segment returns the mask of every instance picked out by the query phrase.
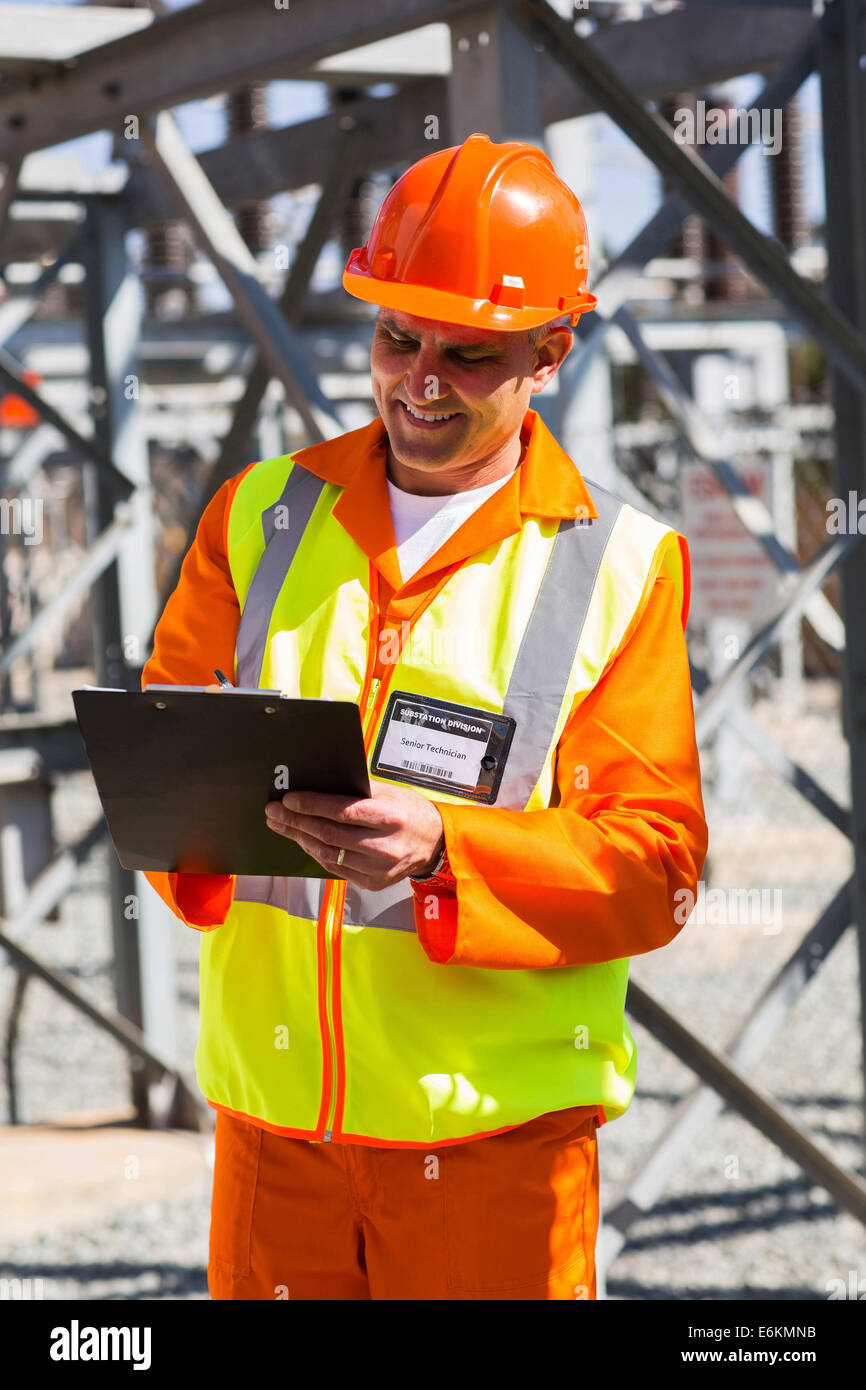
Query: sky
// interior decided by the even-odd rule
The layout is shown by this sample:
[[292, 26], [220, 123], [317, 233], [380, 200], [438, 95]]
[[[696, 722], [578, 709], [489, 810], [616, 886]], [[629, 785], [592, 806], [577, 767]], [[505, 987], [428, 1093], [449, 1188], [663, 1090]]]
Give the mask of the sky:
[[[552, 128], [551, 154], [570, 166], [559, 171], [573, 185], [586, 211], [592, 241], [613, 256], [651, 215], [660, 200], [660, 177], [645, 156], [602, 114]], [[820, 156], [820, 121], [818, 81], [813, 76], [800, 91], [806, 162], [805, 192], [807, 217], [818, 224], [823, 219], [823, 189]], [[276, 82], [269, 84], [269, 112], [271, 124], [281, 126], [309, 119], [327, 110], [326, 86], [315, 82]], [[769, 166], [773, 160], [756, 147], [746, 152], [739, 161], [741, 206], [761, 230], [770, 231]], [[225, 128], [222, 97], [218, 96], [174, 108], [175, 117], [192, 150], [197, 153], [222, 143]], [[112, 137], [109, 132], [101, 132], [54, 147], [50, 154], [72, 156], [88, 169], [104, 167], [110, 160]], [[763, 83], [759, 76], [742, 77], [726, 85], [725, 91], [735, 103], [746, 107]], [[334, 246], [324, 253], [314, 283], [323, 284], [337, 275]], [[289, 212], [293, 200], [283, 197], [273, 204], [277, 210]], [[194, 0], [169, 0], [170, 9], [186, 8]], [[567, 159], [565, 153], [580, 149], [579, 157]], [[39, 0], [43, 5], [64, 0]]]

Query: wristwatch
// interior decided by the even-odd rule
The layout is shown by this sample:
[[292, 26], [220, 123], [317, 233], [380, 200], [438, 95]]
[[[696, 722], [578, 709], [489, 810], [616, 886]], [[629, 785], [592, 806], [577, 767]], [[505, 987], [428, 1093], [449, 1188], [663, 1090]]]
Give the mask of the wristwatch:
[[443, 835], [443, 844], [441, 852], [433, 866], [428, 872], [421, 874], [415, 874], [411, 876], [414, 882], [424, 882], [437, 877], [442, 873], [443, 869], [447, 871], [448, 867], [447, 852]]

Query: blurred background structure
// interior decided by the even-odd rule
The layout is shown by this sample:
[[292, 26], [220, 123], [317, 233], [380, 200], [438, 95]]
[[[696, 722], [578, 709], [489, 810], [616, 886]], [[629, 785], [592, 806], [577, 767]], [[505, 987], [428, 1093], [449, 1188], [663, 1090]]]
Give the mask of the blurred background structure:
[[412, 161], [478, 132], [542, 144], [587, 209], [598, 310], [578, 323], [574, 352], [538, 408], [585, 475], [674, 524], [690, 539], [693, 589], [688, 634], [711, 839], [700, 898], [688, 923], [667, 949], [634, 961], [627, 1004], [640, 1056], [638, 1092], [627, 1116], [600, 1131], [606, 1296], [619, 1299], [855, 1297], [864, 1267], [864, 982], [866, 978], [866, 549], [866, 183], [866, 7], [863, 0], [740, 1], [354, 0], [153, 4], [0, 4], [0, 964], [2, 1276], [47, 1297], [205, 1297], [210, 1112], [193, 1081], [198, 942], [111, 850], [69, 697], [85, 681], [137, 690], [156, 623], [204, 507], [220, 484], [248, 464], [364, 424], [374, 416], [367, 360], [375, 309], [344, 294], [338, 277], [350, 249], [363, 243], [384, 191]]

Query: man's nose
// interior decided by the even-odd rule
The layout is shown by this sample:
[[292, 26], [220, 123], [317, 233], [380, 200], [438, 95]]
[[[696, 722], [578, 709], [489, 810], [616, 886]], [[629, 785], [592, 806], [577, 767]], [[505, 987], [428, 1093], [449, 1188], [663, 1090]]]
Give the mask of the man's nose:
[[448, 394], [450, 386], [443, 376], [441, 359], [434, 350], [426, 350], [422, 348], [407, 367], [404, 377], [404, 388], [411, 403], [420, 407], [444, 398]]

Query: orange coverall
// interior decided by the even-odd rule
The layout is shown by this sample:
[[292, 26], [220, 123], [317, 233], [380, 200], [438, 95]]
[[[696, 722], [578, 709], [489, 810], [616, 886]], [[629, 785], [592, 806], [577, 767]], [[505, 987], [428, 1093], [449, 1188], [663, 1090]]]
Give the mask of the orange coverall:
[[[422, 884], [416, 890], [416, 926], [421, 948], [438, 964], [510, 969], [578, 966], [643, 954], [667, 944], [681, 929], [673, 913], [677, 889], [696, 889], [708, 847], [684, 631], [688, 607], [688, 556], [683, 543], [686, 584], [682, 599], [666, 569], [651, 575], [635, 615], [603, 677], [570, 714], [557, 749], [556, 797], [551, 808], [529, 812], [437, 802], [457, 891], [442, 890], [437, 918], [422, 910]], [[416, 1200], [419, 1181], [428, 1193], [423, 1150], [318, 1144], [278, 1134], [219, 1110], [209, 1275], [212, 1296], [220, 1298], [594, 1298], [594, 1250], [598, 1213], [596, 1127], [606, 1120], [602, 1106], [575, 1106], [502, 1133], [440, 1149], [446, 1170], [440, 1209]], [[333, 513], [370, 559], [379, 632], [412, 621], [457, 567], [495, 541], [517, 533], [526, 514], [560, 518], [597, 514], [579, 471], [531, 410], [522, 426], [527, 453], [513, 477], [460, 526], [414, 577], [401, 582], [386, 484], [384, 425], [370, 425], [366, 454], [356, 439], [311, 447], [298, 456], [306, 469], [345, 488]], [[232, 673], [239, 608], [226, 557], [227, 511], [243, 472], [221, 486], [209, 504], [159, 624], [141, 683], [210, 684], [216, 667]], [[148, 880], [182, 921], [201, 930], [219, 929], [231, 903], [231, 876], [150, 873]]]

